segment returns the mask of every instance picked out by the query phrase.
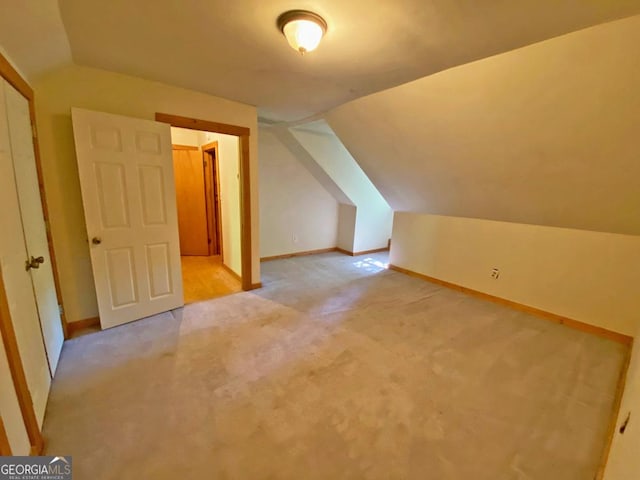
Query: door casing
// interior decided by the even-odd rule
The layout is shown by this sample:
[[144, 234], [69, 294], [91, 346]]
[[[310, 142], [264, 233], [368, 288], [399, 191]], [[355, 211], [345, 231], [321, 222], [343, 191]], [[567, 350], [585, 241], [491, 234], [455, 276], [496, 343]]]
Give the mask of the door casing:
[[163, 113], [156, 113], [155, 121], [163, 122], [175, 127], [226, 134], [239, 137], [240, 141], [240, 200], [241, 222], [241, 277], [242, 289], [246, 291], [262, 287], [260, 283], [252, 283], [252, 252], [251, 248], [252, 240], [251, 215], [250, 163], [250, 129], [245, 127], [174, 115]]
[[[4, 285], [0, 271], [0, 334], [5, 348], [11, 374], [22, 415], [31, 446], [30, 455], [40, 455], [44, 448], [44, 441], [38, 423], [19, 351]], [[60, 316], [65, 339], [68, 339], [68, 331], [61, 293], [59, 276], [54, 248], [49, 223], [49, 215], [42, 171], [42, 167], [37, 135], [33, 89], [29, 85], [0, 52], [0, 76], [18, 91], [28, 102], [30, 120], [33, 133], [33, 144], [38, 185], [40, 193], [43, 214], [45, 223], [50, 262], [52, 267], [57, 300], [60, 307]]]
[[219, 255], [223, 259], [223, 241], [221, 219], [220, 192], [219, 169], [218, 146], [218, 141], [201, 146], [204, 161], [207, 214], [207, 219], [209, 234], [212, 239], [215, 235], [215, 242], [209, 243], [209, 255]]
[[39, 148], [35, 115], [34, 94], [33, 90], [29, 85], [13, 67], [4, 56], [0, 52], [0, 75], [21, 94], [28, 100], [31, 125], [33, 132], [33, 142], [38, 183], [39, 187], [43, 214], [46, 226], [46, 232], [49, 251], [49, 257], [52, 267], [58, 304], [60, 307], [60, 315], [65, 339], [69, 338], [68, 326], [66, 319], [63, 300], [61, 294], [60, 282], [55, 252], [50, 228], [49, 213], [46, 192], [44, 186], [41, 158]]

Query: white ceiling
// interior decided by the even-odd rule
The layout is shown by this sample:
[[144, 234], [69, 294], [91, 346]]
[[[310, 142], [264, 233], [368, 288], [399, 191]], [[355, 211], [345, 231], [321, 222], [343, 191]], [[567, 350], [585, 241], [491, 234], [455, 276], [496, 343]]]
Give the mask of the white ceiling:
[[45, 72], [60, 66], [71, 63], [71, 52], [56, 0], [7, 0], [2, 2], [0, 14], [0, 45], [7, 55], [17, 64], [20, 71], [30, 80]]
[[[78, 64], [115, 71], [184, 87], [258, 106], [260, 115], [271, 120], [296, 120], [326, 111], [347, 101], [455, 66], [595, 24], [640, 13], [640, 2], [636, 0], [387, 0], [207, 0], [160, 1], [156, 0], [60, 0], [60, 10], [69, 40], [74, 61]], [[276, 27], [276, 18], [285, 11], [298, 8], [313, 10], [327, 19], [328, 31], [318, 50], [302, 57], [290, 48]]]

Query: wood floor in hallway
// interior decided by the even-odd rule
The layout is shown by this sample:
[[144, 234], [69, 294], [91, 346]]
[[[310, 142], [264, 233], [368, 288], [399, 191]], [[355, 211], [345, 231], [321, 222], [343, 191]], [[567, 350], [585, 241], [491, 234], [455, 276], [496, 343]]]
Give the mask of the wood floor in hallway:
[[623, 345], [386, 269], [386, 253], [356, 257], [333, 253], [268, 262], [262, 265], [263, 288], [198, 303], [123, 326], [67, 341], [53, 385], [44, 426], [47, 455], [73, 455], [74, 480], [132, 479], [301, 480], [355, 479], [460, 480], [592, 480], [600, 462], [611, 417], [618, 379], [628, 350]]
[[241, 281], [229, 271], [222, 266], [221, 256], [182, 256], [181, 260], [183, 280], [184, 296], [185, 304], [216, 298], [241, 291]]

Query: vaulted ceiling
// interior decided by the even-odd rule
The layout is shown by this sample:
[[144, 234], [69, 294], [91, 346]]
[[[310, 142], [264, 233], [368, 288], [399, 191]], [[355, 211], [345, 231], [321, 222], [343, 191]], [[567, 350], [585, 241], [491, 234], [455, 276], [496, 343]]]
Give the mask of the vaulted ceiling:
[[32, 80], [39, 75], [63, 65], [68, 64], [72, 61], [70, 48], [66, 32], [63, 25], [57, 0], [20, 0], [18, 1], [3, 1], [0, 7], [0, 46], [18, 66], [22, 74]]
[[[4, 5], [0, 21], [0, 42], [16, 60], [37, 74], [42, 71], [34, 62], [56, 61], [65, 61], [64, 38], [66, 31], [74, 63], [114, 71], [185, 87], [257, 106], [262, 117], [278, 120], [295, 120], [326, 111], [347, 101], [452, 67], [599, 23], [640, 13], [640, 3], [636, 0], [483, 0], [322, 0], [177, 0], [59, 0], [59, 13], [55, 0], [24, 0]], [[298, 8], [313, 10], [325, 18], [330, 28], [319, 49], [303, 57], [289, 48], [276, 26], [276, 18], [284, 11]], [[60, 28], [59, 14], [64, 24], [64, 32]]]
[[640, 15], [594, 27], [452, 69], [342, 105], [328, 114], [328, 123], [381, 192], [395, 211], [407, 211], [640, 235], [640, 91]]
[[[270, 0], [166, 0], [25, 0], [4, 5], [0, 21], [0, 44], [30, 78], [68, 62], [132, 75], [196, 90], [257, 106], [265, 122], [299, 127], [310, 119], [326, 118], [329, 124], [393, 209], [640, 235], [639, 143], [640, 103], [637, 87], [640, 82], [640, 0], [375, 0]], [[284, 10], [311, 9], [326, 18], [329, 30], [318, 50], [302, 57], [289, 48], [276, 26], [276, 19]], [[329, 133], [325, 124], [302, 127]]]

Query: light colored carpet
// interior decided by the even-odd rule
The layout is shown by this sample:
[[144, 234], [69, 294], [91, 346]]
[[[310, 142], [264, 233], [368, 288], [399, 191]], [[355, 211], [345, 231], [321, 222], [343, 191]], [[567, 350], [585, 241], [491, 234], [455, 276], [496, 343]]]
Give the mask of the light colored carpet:
[[567, 480], [591, 480], [599, 464], [626, 347], [382, 268], [385, 254], [351, 258], [336, 253], [269, 262], [262, 264], [264, 289], [217, 299], [67, 342], [53, 386], [44, 427], [48, 455], [73, 455], [75, 479], [292, 479]]

